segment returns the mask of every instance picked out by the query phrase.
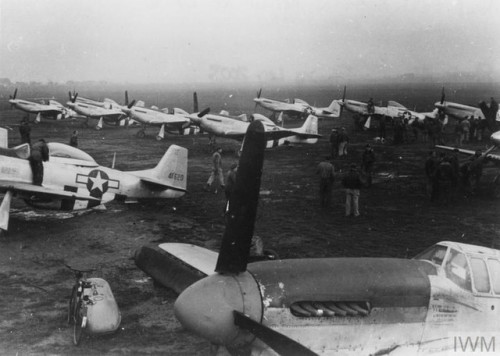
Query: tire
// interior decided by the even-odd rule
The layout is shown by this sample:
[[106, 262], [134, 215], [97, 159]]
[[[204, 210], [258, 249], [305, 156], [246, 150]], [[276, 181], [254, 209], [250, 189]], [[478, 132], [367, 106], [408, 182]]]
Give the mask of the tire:
[[79, 300], [76, 307], [75, 320], [73, 330], [73, 339], [74, 345], [78, 346], [80, 343], [81, 339], [85, 326], [84, 322], [86, 322], [86, 312], [84, 309], [82, 300]]
[[138, 131], [136, 135], [138, 138], [144, 138], [145, 136], [145, 132], [141, 130], [142, 131]]
[[72, 324], [74, 321], [75, 312], [76, 308], [77, 300], [77, 290], [78, 286], [74, 285], [72, 291], [69, 302], [68, 309], [68, 313], [67, 318], [68, 324]]

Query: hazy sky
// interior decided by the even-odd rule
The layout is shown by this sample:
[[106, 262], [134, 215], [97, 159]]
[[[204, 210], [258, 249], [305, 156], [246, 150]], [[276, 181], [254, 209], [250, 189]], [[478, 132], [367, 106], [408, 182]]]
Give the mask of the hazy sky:
[[226, 81], [243, 79], [265, 81], [274, 77], [292, 80], [299, 78], [325, 79], [340, 76], [348, 78], [376, 77], [406, 73], [472, 72], [489, 73], [497, 81], [500, 77], [500, 0], [111, 0], [0, 0], [0, 76], [16, 81], [31, 81], [104, 80], [116, 82], [204, 82], [213, 80]]

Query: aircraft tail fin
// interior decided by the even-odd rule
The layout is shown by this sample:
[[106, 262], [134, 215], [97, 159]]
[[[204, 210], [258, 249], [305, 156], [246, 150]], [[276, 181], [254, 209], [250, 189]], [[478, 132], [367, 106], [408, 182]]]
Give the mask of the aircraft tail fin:
[[302, 133], [317, 135], [318, 133], [318, 119], [317, 117], [313, 115], [309, 115], [301, 128], [300, 127]]
[[340, 117], [341, 111], [341, 105], [340, 105], [338, 100], [333, 100], [327, 110], [335, 117], [337, 118]]
[[163, 187], [165, 190], [167, 188], [186, 192], [187, 183], [188, 149], [175, 145], [171, 145], [168, 149], [155, 168], [148, 170], [133, 172], [144, 181], [151, 184]]

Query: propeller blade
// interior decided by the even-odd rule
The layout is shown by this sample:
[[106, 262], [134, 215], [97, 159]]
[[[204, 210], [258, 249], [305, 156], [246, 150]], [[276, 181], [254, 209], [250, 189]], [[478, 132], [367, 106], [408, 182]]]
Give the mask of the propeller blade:
[[73, 100], [72, 96], [71, 91], [68, 91], [69, 101], [72, 102], [73, 102]]
[[239, 162], [239, 167], [236, 178], [235, 188], [230, 198], [227, 214], [227, 222], [215, 271], [221, 273], [233, 274], [245, 271], [247, 266], [257, 209], [266, 141], [264, 129], [262, 122], [258, 121], [254, 121], [249, 125], [244, 139], [242, 153]]
[[253, 320], [242, 313], [235, 310], [233, 312], [235, 325], [250, 332], [265, 343], [280, 355], [293, 356], [317, 356], [317, 354], [296, 341], [280, 333]]
[[125, 105], [128, 106], [129, 102], [128, 92], [126, 89], [125, 94]]
[[346, 92], [346, 86], [344, 86], [343, 95], [342, 100], [343, 104], [345, 102]]
[[136, 101], [135, 98], [127, 107], [130, 109], [133, 107]]
[[345, 99], [346, 95], [346, 86], [344, 86], [342, 101], [342, 105], [340, 105], [340, 111], [339, 116], [341, 116], [343, 112], [344, 108]]
[[261, 87], [257, 93], [257, 98], [261, 98], [260, 97], [262, 93], [262, 89]]
[[207, 108], [205, 109], [197, 115], [200, 118], [206, 115], [210, 112], [210, 108]]
[[13, 97], [12, 99], [16, 99], [17, 95], [17, 93], [18, 89], [16, 88], [14, 92]]
[[443, 104], [445, 100], [445, 96], [444, 85], [442, 88], [442, 93], [440, 103]]
[[198, 100], [197, 94], [195, 91], [193, 94], [193, 112], [195, 113], [199, 111]]

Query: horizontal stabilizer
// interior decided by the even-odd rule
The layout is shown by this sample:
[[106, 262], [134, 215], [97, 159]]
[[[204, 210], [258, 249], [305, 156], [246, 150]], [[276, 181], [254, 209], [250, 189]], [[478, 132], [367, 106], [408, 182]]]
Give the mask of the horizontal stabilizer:
[[140, 177], [141, 181], [145, 182], [146, 184], [151, 185], [154, 190], [155, 185], [159, 190], [161, 190], [170, 189], [184, 192], [188, 191], [184, 188], [178, 187], [168, 184], [164, 181], [161, 180], [148, 177]]
[[175, 292], [180, 293], [189, 286], [199, 280], [214, 272], [218, 254], [207, 249], [192, 245], [179, 243], [166, 243], [158, 245], [145, 245], [135, 252], [135, 264], [142, 270], [163, 286], [173, 289]]
[[13, 157], [23, 159], [28, 159], [30, 155], [30, 147], [28, 143], [27, 143], [20, 145], [13, 148], [1, 148], [0, 146], [0, 155], [11, 157]]

